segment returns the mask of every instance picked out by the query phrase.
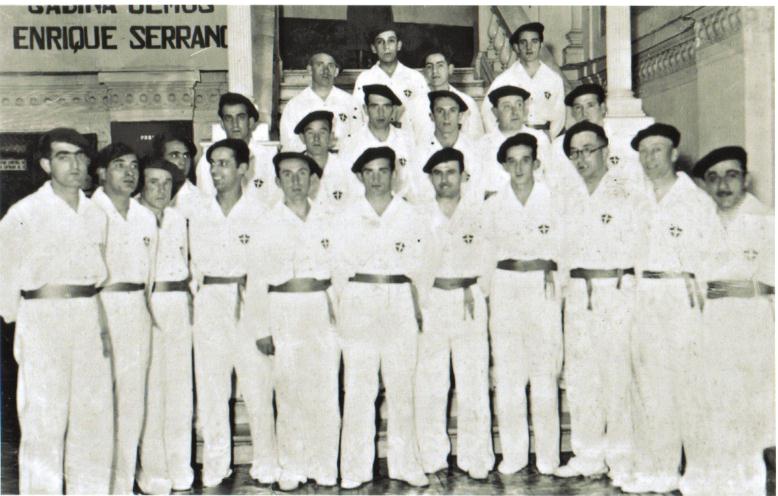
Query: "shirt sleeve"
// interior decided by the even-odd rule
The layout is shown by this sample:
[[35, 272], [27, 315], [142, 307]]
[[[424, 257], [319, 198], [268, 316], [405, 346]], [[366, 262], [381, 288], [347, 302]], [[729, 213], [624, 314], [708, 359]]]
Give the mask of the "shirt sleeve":
[[292, 122], [293, 116], [292, 117], [294, 106], [292, 99], [285, 107], [280, 119], [279, 128], [279, 137], [282, 150], [290, 150], [299, 140], [297, 136], [294, 132], [295, 123]]
[[481, 116], [484, 128], [484, 132], [487, 134], [492, 132], [498, 129], [497, 119], [492, 111], [492, 104], [488, 97], [489, 93], [500, 86], [498, 77], [492, 83], [484, 94], [484, 98], [481, 107]]
[[210, 165], [207, 160], [204, 152], [197, 164], [196, 169], [196, 175], [197, 185], [203, 193], [209, 196], [212, 196], [216, 194], [215, 186], [214, 186], [210, 171]]
[[17, 210], [12, 208], [0, 222], [0, 245], [3, 253], [0, 257], [0, 314], [7, 323], [15, 322], [19, 303], [21, 287], [20, 274], [20, 255], [26, 252], [24, 245], [24, 221], [18, 214]]
[[558, 74], [554, 73], [557, 77], [556, 85], [556, 90], [554, 93], [550, 123], [550, 136], [552, 139], [558, 136], [562, 129], [564, 128], [566, 119], [566, 107], [564, 103], [564, 85], [561, 78]]

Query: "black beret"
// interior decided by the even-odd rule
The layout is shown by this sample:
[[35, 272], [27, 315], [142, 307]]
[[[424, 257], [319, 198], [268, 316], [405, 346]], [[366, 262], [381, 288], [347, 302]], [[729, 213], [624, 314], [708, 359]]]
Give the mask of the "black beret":
[[526, 102], [530, 97], [530, 93], [522, 88], [515, 86], [511, 85], [507, 85], [495, 89], [488, 94], [488, 98], [492, 105], [492, 106], [497, 107], [499, 99], [505, 96], [513, 95], [517, 95], [521, 97]]
[[424, 173], [430, 174], [435, 166], [441, 163], [452, 161], [457, 161], [460, 165], [460, 173], [464, 167], [464, 158], [462, 152], [449, 146], [435, 152], [427, 161], [423, 168]]
[[334, 114], [331, 112], [323, 110], [319, 110], [308, 113], [305, 117], [303, 117], [300, 121], [294, 128], [294, 133], [299, 134], [304, 132], [306, 126], [310, 123], [314, 121], [319, 120], [327, 121], [331, 130], [333, 125], [333, 120]]
[[532, 135], [525, 133], [519, 133], [506, 139], [501, 145], [497, 153], [497, 159], [500, 164], [505, 163], [508, 150], [512, 147], [522, 145], [527, 146], [533, 149], [533, 158], [536, 158], [537, 154], [537, 139]]
[[245, 96], [238, 93], [229, 92], [221, 95], [219, 100], [218, 109], [218, 116], [223, 119], [223, 114], [222, 110], [224, 105], [234, 105], [243, 104], [246, 108], [247, 114], [257, 122], [259, 119], [259, 114], [257, 109], [253, 103]]
[[572, 106], [575, 99], [582, 95], [589, 94], [593, 94], [597, 96], [599, 102], [605, 102], [605, 92], [602, 86], [598, 84], [582, 84], [575, 88], [566, 95], [564, 102], [566, 106]]
[[380, 158], [385, 158], [390, 162], [390, 166], [394, 171], [396, 155], [393, 149], [387, 146], [381, 146], [383, 147], [366, 148], [356, 160], [351, 168], [352, 172], [357, 173], [362, 171], [362, 169], [365, 165], [373, 160]]
[[725, 146], [713, 150], [700, 159], [694, 166], [691, 174], [696, 177], [703, 177], [706, 171], [710, 168], [723, 161], [730, 160], [735, 160], [740, 162], [743, 172], [746, 172], [747, 160], [747, 153], [741, 146]]
[[242, 163], [248, 164], [250, 159], [250, 151], [247, 144], [243, 140], [237, 139], [227, 138], [214, 143], [206, 150], [206, 159], [208, 163], [211, 163], [212, 152], [218, 148], [227, 148], [232, 149], [238, 166]]
[[544, 27], [543, 23], [535, 22], [532, 22], [521, 25], [510, 37], [508, 41], [512, 44], [519, 44], [519, 38], [522, 32], [527, 31], [535, 32], [539, 34], [540, 39], [541, 43], [543, 41]]
[[368, 96], [372, 94], [379, 95], [391, 100], [393, 104], [398, 106], [402, 105], [402, 101], [400, 99], [388, 86], [380, 84], [372, 84], [363, 86], [363, 90], [365, 97], [365, 103], [367, 103]]
[[301, 160], [308, 165], [310, 173], [321, 177], [323, 172], [318, 163], [310, 156], [300, 152], [278, 152], [273, 158], [273, 163], [275, 168], [276, 176], [279, 176], [280, 164], [283, 160], [294, 159]]
[[185, 179], [184, 173], [173, 163], [163, 158], [157, 158], [151, 157], [144, 160], [141, 164], [141, 185], [145, 184], [145, 171], [151, 169], [158, 169], [167, 171], [171, 174], [172, 182], [172, 193], [171, 197], [174, 197], [184, 183]]
[[635, 151], [639, 150], [639, 143], [645, 138], [651, 136], [662, 136], [671, 140], [673, 144], [673, 147], [677, 147], [680, 141], [681, 135], [677, 128], [671, 125], [660, 123], [655, 123], [638, 132], [631, 142], [631, 146]]
[[440, 90], [436, 91], [432, 91], [428, 93], [428, 97], [430, 102], [430, 108], [432, 109], [435, 99], [443, 97], [447, 97], [452, 99], [458, 104], [460, 112], [464, 112], [468, 110], [468, 106], [460, 96], [455, 93], [451, 91], [445, 90]]
[[608, 139], [603, 128], [596, 124], [585, 120], [575, 124], [568, 129], [565, 133], [563, 141], [563, 148], [565, 155], [569, 155], [570, 149], [570, 144], [573, 137], [577, 134], [588, 131], [596, 134], [600, 139], [604, 141], [606, 146], [609, 142]]

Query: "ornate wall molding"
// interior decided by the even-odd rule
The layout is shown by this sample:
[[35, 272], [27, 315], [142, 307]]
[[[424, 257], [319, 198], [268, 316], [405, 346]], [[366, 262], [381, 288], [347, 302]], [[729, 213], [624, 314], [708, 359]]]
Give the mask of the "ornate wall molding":
[[709, 7], [692, 14], [695, 21], [694, 25], [695, 45], [698, 49], [721, 41], [741, 31], [742, 25], [741, 15], [743, 9], [739, 7]]
[[690, 28], [678, 36], [638, 54], [633, 58], [636, 62], [634, 76], [638, 85], [673, 73], [694, 65], [696, 61], [696, 42], [694, 30]]

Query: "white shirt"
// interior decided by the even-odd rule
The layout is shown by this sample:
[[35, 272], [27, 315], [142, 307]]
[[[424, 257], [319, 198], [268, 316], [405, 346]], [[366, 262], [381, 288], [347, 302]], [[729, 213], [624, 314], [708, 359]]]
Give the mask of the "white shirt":
[[[275, 182], [275, 172], [272, 160], [277, 151], [275, 146], [266, 146], [253, 142], [248, 145], [250, 150], [249, 169], [243, 187], [244, 192], [256, 197], [267, 209], [282, 198], [283, 194]], [[197, 184], [206, 197], [212, 197], [216, 195], [216, 190], [210, 172], [210, 165], [206, 158], [206, 153], [203, 153], [196, 169]]]
[[[364, 85], [379, 84], [388, 86], [403, 103], [404, 111], [400, 121], [403, 129], [409, 132], [416, 132], [423, 129], [424, 123], [417, 122], [420, 109], [429, 108], [427, 97], [428, 85], [421, 73], [414, 69], [408, 67], [398, 61], [395, 71], [390, 76], [380, 68], [378, 63], [366, 70], [361, 72], [355, 82], [353, 96], [355, 101], [361, 110], [364, 103], [364, 94], [363, 89]], [[361, 119], [364, 123], [368, 122], [363, 110]]]
[[717, 215], [715, 205], [706, 193], [699, 189], [685, 173], [678, 171], [676, 182], [658, 203], [652, 190], [646, 194], [650, 200], [648, 242], [642, 254], [642, 261], [638, 263], [642, 270], [680, 272], [682, 271], [694, 273], [702, 288], [703, 282], [709, 280], [713, 269], [721, 264], [726, 249], [723, 228]]
[[358, 129], [343, 145], [339, 154], [349, 170], [358, 157], [368, 148], [387, 146], [393, 149], [396, 155], [395, 166], [397, 173], [393, 191], [403, 191], [408, 181], [414, 155], [414, 148], [412, 136], [406, 131], [390, 126], [388, 136], [385, 141], [380, 141], [370, 130], [367, 123]]
[[487, 134], [480, 140], [484, 167], [484, 187], [486, 191], [497, 191], [510, 181], [510, 176], [497, 159], [497, 154], [501, 145], [510, 137], [520, 133], [530, 134], [536, 138], [538, 144], [537, 153], [537, 158], [540, 162], [540, 167], [534, 172], [535, 181], [545, 180], [545, 172], [551, 159], [550, 143], [545, 132], [525, 126], [518, 130], [507, 135], [497, 128]]
[[[460, 132], [472, 139], [476, 140], [484, 134], [483, 124], [480, 112], [476, 103], [472, 97], [449, 84], [448, 90], [458, 95], [464, 101], [468, 108], [463, 114]], [[430, 111], [428, 94], [430, 90], [425, 95], [427, 105], [422, 108], [417, 108], [418, 116], [413, 119], [420, 124], [416, 127], [422, 137], [434, 133], [435, 127], [430, 115]]]
[[[564, 128], [566, 117], [564, 84], [560, 75], [555, 72], [542, 61], [534, 76], [530, 77], [518, 59], [514, 64], [496, 77], [485, 93], [487, 95], [499, 87], [513, 85], [521, 88], [530, 93], [528, 109], [528, 124], [532, 125], [550, 123], [550, 136], [555, 137]], [[497, 119], [491, 111], [491, 103], [488, 98], [484, 98], [481, 109], [485, 130], [489, 132], [497, 128]]]
[[0, 313], [7, 322], [15, 322], [21, 290], [35, 290], [47, 284], [98, 285], [108, 276], [101, 250], [105, 245], [107, 226], [106, 216], [96, 204], [79, 191], [78, 209], [74, 210], [54, 192], [49, 180], [44, 185], [12, 206], [0, 222], [0, 245], [2, 252], [0, 259]]
[[314, 111], [325, 110], [333, 113], [333, 135], [336, 140], [333, 145], [341, 143], [350, 132], [352, 127], [361, 126], [362, 120], [361, 101], [356, 101], [351, 94], [333, 86], [325, 99], [320, 98], [314, 91], [310, 85], [287, 102], [282, 113], [280, 121], [280, 140], [283, 151], [305, 151], [305, 145], [298, 135], [294, 133], [294, 129], [301, 120], [308, 114]]
[[142, 283], [148, 286], [153, 279], [153, 269], [155, 265], [155, 257], [157, 241], [157, 231], [156, 218], [152, 212], [138, 203], [135, 199], [130, 198], [126, 218], [120, 214], [109, 197], [104, 192], [102, 187], [98, 187], [92, 196], [92, 200], [103, 210], [108, 219], [107, 237], [105, 254], [108, 276], [105, 286], [117, 283]]
[[350, 164], [346, 164], [340, 154], [329, 153], [327, 162], [323, 169], [323, 174], [319, 182], [318, 189], [311, 194], [315, 204], [333, 214], [337, 214], [359, 198], [364, 197], [364, 186], [351, 171]]
[[187, 279], [189, 274], [188, 257], [187, 220], [176, 208], [166, 207], [164, 211], [161, 225], [158, 229], [158, 239], [156, 259], [155, 281], [179, 281]]
[[172, 203], [173, 207], [175, 208], [187, 219], [191, 218], [194, 212], [198, 210], [204, 200], [204, 193], [187, 179], [177, 193]]

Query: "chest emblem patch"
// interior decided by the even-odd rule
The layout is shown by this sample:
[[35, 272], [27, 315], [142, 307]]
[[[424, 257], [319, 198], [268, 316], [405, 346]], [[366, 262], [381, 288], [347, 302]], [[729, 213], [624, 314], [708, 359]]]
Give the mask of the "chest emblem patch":
[[471, 176], [469, 172], [465, 171], [464, 174], [464, 181], [467, 182], [470, 180]]
[[672, 237], [678, 238], [683, 233], [683, 229], [680, 227], [675, 225], [671, 225], [669, 229], [669, 231]]
[[619, 157], [614, 155], [609, 158], [609, 160], [612, 165], [616, 165], [619, 163], [620, 159]]
[[262, 179], [255, 179], [253, 182], [255, 187], [259, 189], [260, 188], [263, 186], [264, 182]]
[[339, 117], [342, 122], [345, 122], [347, 119], [347, 115], [344, 113], [339, 113]]
[[539, 233], [544, 234], [544, 235], [548, 233], [550, 229], [550, 226], [546, 224], [542, 224], [538, 226]]
[[324, 238], [321, 240], [321, 244], [324, 249], [326, 249], [328, 248], [330, 243], [329, 240], [330, 239]]
[[759, 253], [757, 250], [750, 248], [745, 250], [744, 249], [743, 255], [744, 253], [745, 258], [750, 261], [754, 261], [757, 257]]
[[143, 242], [145, 246], [149, 246], [150, 242], [150, 238], [145, 236], [143, 238]]
[[400, 157], [398, 161], [401, 166], [405, 166], [407, 161], [406, 160], [404, 157]]
[[601, 215], [601, 220], [603, 224], [609, 224], [612, 219], [612, 217], [610, 214], [606, 213], [605, 213]]
[[396, 242], [395, 244], [395, 248], [398, 253], [402, 253], [403, 252], [405, 248], [405, 244], [402, 242]]
[[338, 190], [337, 190], [333, 192], [333, 195], [334, 199], [338, 200], [342, 199], [343, 193], [342, 191]]
[[238, 237], [241, 244], [247, 245], [250, 240], [250, 236], [246, 234], [242, 234]]
[[473, 242], [474, 236], [471, 234], [465, 234], [464, 236], [463, 234], [463, 239], [466, 244], [470, 244]]
[[547, 100], [550, 99], [551, 95], [551, 93], [547, 91], [543, 93], [545, 94], [544, 95]]
[[405, 91], [404, 89], [404, 95], [409, 98], [412, 96], [412, 91], [410, 89], [406, 89]]

